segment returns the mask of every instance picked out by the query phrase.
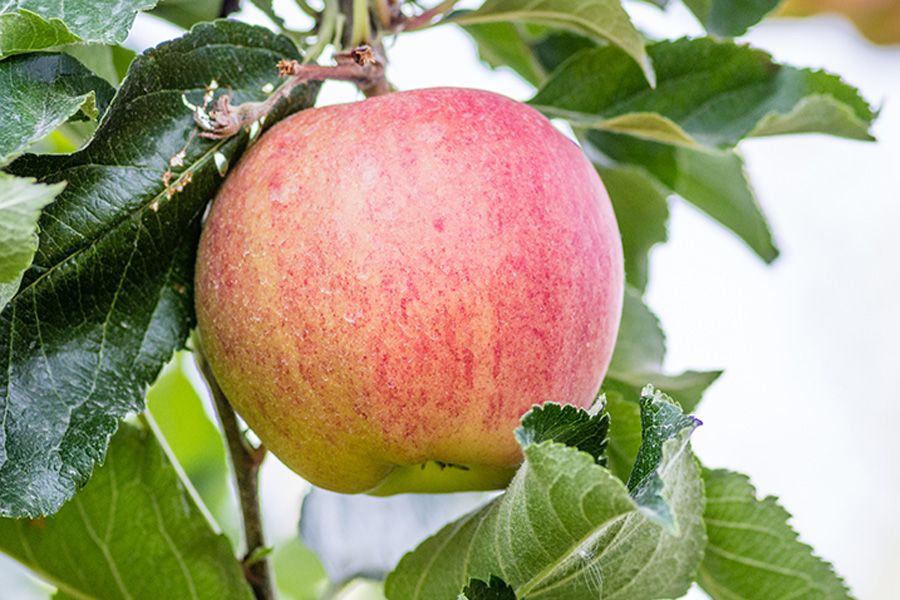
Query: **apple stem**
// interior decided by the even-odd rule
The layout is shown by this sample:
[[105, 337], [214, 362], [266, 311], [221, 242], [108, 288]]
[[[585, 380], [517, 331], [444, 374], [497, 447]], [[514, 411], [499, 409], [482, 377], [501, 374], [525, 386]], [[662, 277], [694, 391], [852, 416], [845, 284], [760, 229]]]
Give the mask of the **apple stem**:
[[236, 480], [246, 546], [246, 552], [242, 560], [244, 574], [253, 591], [256, 600], [276, 600], [269, 562], [262, 552], [265, 548], [262, 520], [259, 500], [258, 479], [259, 468], [265, 455], [264, 446], [253, 447], [239, 427], [237, 416], [218, 383], [202, 351], [198, 349], [196, 353], [198, 366], [206, 382], [215, 405], [216, 411], [224, 432]]

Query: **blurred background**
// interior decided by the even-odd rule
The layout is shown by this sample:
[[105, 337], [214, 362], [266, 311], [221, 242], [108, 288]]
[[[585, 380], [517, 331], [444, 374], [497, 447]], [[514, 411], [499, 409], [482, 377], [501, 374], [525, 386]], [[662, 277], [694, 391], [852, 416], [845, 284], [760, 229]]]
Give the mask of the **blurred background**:
[[[874, 129], [878, 143], [863, 143], [813, 135], [758, 139], [742, 144], [750, 176], [783, 254], [770, 268], [710, 219], [676, 199], [672, 206], [669, 242], [654, 250], [648, 299], [668, 334], [669, 370], [723, 368], [726, 374], [708, 391], [698, 412], [705, 425], [694, 434], [694, 449], [709, 467], [724, 466], [750, 474], [761, 495], [778, 494], [802, 538], [833, 564], [859, 599], [897, 599], [900, 579], [900, 433], [900, 133], [900, 45], [875, 46], [845, 18], [827, 14], [807, 19], [769, 19], [742, 39], [793, 65], [824, 68], [842, 76], [882, 111]], [[150, 395], [152, 413], [228, 536], [237, 539], [236, 511], [224, 472], [224, 453], [198, 395], [204, 389], [189, 360], [184, 356], [170, 367]], [[391, 80], [401, 89], [451, 85], [487, 89], [521, 100], [529, 99], [533, 89], [507, 70], [491, 72], [479, 62], [473, 45], [460, 29], [445, 27], [404, 36], [389, 48]], [[296, 538], [300, 504], [309, 486], [269, 456], [261, 474], [268, 543], [274, 545], [278, 584], [286, 598], [309, 599], [327, 588], [323, 566]], [[627, 5], [638, 25], [653, 36], [668, 37], [702, 33], [692, 17], [680, 5], [663, 12], [647, 4]], [[0, 598], [48, 598], [52, 591], [34, 580], [15, 563], [0, 554]], [[141, 14], [126, 45], [138, 51], [181, 33], [175, 27]], [[900, 31], [895, 3], [882, 3], [880, 17], [856, 18], [877, 39], [896, 42]], [[378, 562], [379, 531], [373, 526], [369, 538], [341, 539], [360, 562]], [[353, 86], [329, 82], [320, 97], [320, 105], [357, 99]], [[347, 597], [378, 598], [377, 587], [361, 583]], [[265, 18], [251, 8], [242, 13], [247, 20], [265, 23]], [[793, 12], [808, 11], [812, 1], [794, 1]]]

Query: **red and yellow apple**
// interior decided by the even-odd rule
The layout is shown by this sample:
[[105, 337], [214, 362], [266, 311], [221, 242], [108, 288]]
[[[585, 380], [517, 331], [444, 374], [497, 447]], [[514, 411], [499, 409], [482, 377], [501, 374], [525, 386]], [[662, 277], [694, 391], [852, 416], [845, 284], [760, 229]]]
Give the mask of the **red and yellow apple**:
[[900, 43], [900, 0], [789, 0], [778, 8], [778, 13], [784, 16], [807, 16], [822, 13], [838, 13], [850, 19], [862, 34], [874, 42], [880, 44], [895, 44]]
[[204, 226], [197, 259], [196, 298], [199, 337], [210, 366], [226, 396], [267, 447], [286, 464], [314, 484], [339, 492], [384, 494], [497, 488], [506, 485], [523, 457], [512, 432], [530, 406], [549, 401], [587, 407], [593, 402], [610, 360], [620, 318], [623, 290], [622, 248], [614, 214], [600, 178], [580, 149], [533, 109], [496, 94], [464, 89], [431, 89], [386, 95], [351, 104], [306, 110], [278, 123], [247, 152], [222, 186]]

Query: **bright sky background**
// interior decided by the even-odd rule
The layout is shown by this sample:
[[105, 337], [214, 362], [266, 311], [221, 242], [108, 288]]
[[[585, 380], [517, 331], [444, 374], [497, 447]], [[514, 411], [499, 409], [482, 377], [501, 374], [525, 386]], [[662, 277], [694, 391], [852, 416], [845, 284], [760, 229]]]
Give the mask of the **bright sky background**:
[[[900, 241], [900, 48], [874, 47], [838, 18], [826, 17], [809, 20], [768, 22], [754, 30], [746, 39], [794, 65], [828, 68], [860, 87], [869, 101], [883, 108], [876, 127], [877, 145], [812, 135], [756, 140], [742, 145], [750, 174], [783, 256], [770, 268], [762, 264], [737, 240], [683, 202], [673, 202], [669, 243], [654, 252], [649, 299], [669, 336], [669, 368], [725, 368], [725, 374], [707, 394], [698, 414], [706, 424], [694, 434], [695, 452], [710, 466], [726, 466], [749, 474], [762, 494], [779, 494], [803, 539], [834, 564], [860, 599], [895, 599], [900, 584], [900, 512], [895, 508], [900, 494]], [[524, 101], [531, 88], [509, 72], [490, 72], [479, 63], [469, 38], [452, 27], [405, 35], [390, 49], [390, 79], [401, 89], [448, 85], [490, 89]], [[272, 542], [294, 534], [303, 482], [272, 460], [264, 469], [264, 503]], [[632, 7], [638, 22], [654, 35], [669, 37], [700, 32], [692, 18], [678, 5], [666, 15], [644, 4]], [[139, 49], [178, 33], [143, 15], [128, 44]], [[328, 84], [320, 97], [323, 103], [350, 101], [358, 97], [351, 85]], [[22, 575], [13, 573], [7, 559], [0, 558], [0, 590], [16, 590]]]

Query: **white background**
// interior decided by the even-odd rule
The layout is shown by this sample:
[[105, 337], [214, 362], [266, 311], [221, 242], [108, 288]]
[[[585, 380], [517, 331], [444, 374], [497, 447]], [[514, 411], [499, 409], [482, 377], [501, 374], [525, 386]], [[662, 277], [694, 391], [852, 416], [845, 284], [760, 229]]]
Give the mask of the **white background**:
[[[834, 564], [860, 599], [897, 599], [900, 582], [900, 346], [900, 48], [873, 47], [841, 19], [827, 17], [801, 21], [770, 21], [754, 30], [746, 40], [795, 65], [828, 68], [861, 89], [869, 101], [881, 108], [876, 145], [812, 135], [755, 140], [742, 145], [753, 182], [783, 255], [767, 268], [737, 240], [685, 203], [673, 201], [669, 243], [654, 252], [648, 298], [668, 333], [670, 369], [725, 368], [725, 374], [708, 392], [698, 413], [705, 424], [694, 434], [695, 451], [710, 466], [726, 466], [749, 474], [762, 494], [778, 494], [803, 538]], [[508, 71], [491, 72], [481, 66], [467, 37], [451, 27], [403, 36], [390, 50], [390, 79], [401, 89], [448, 85], [490, 89], [525, 101], [531, 89]], [[263, 469], [264, 504], [272, 542], [294, 535], [300, 497], [306, 485], [273, 461]], [[666, 14], [644, 5], [631, 7], [639, 23], [655, 36], [670, 37], [700, 32], [692, 18], [677, 6]], [[0, 597], [31, 598], [34, 589], [8, 559], [0, 557]], [[143, 15], [128, 44], [139, 49], [178, 33]], [[323, 104], [356, 99], [349, 85], [329, 84], [322, 93]]]

